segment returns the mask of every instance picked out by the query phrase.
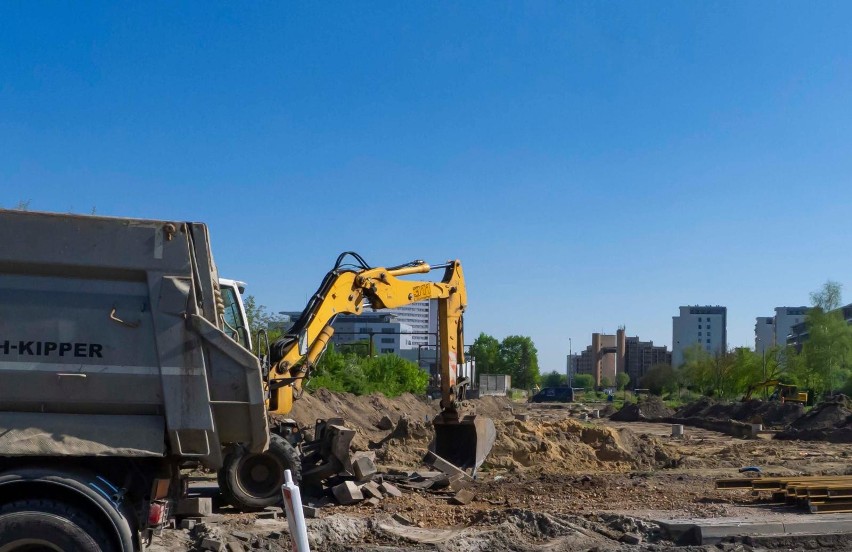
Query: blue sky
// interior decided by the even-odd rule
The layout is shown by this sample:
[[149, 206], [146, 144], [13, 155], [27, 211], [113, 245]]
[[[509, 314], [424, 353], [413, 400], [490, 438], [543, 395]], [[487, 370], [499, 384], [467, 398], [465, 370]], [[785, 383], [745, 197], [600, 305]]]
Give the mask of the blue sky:
[[808, 294], [830, 278], [845, 284], [850, 301], [849, 208], [852, 198], [852, 41], [848, 40], [852, 3], [765, 2], [295, 3], [0, 3], [0, 206], [13, 207], [23, 200], [34, 210], [204, 221], [210, 226], [221, 274], [249, 281], [251, 293], [273, 310], [299, 310], [341, 250], [356, 250], [374, 265], [461, 258], [469, 285], [467, 335], [530, 335], [539, 351], [542, 370], [564, 369], [570, 336], [575, 350], [589, 343], [591, 332], [627, 327], [628, 334], [670, 345], [671, 318], [682, 304], [728, 305], [730, 346], [753, 344], [754, 316], [770, 315], [774, 306], [807, 304]]

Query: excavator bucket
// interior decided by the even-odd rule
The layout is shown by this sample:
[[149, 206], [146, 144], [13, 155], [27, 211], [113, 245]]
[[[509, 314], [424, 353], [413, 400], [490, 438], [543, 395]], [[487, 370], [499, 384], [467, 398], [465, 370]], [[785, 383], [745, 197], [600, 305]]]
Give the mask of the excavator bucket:
[[454, 419], [446, 419], [441, 415], [437, 415], [433, 422], [435, 437], [429, 449], [437, 455], [464, 470], [470, 470], [473, 475], [479, 467], [485, 460], [492, 449], [496, 439], [496, 429], [493, 421], [489, 418], [478, 416], [468, 416], [460, 420]]

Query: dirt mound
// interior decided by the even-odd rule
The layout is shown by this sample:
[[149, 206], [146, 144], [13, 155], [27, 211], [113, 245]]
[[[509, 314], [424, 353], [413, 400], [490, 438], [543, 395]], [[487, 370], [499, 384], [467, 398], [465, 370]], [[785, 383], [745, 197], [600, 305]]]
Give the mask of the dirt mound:
[[840, 395], [816, 406], [809, 412], [792, 423], [790, 428], [775, 437], [779, 439], [822, 440], [845, 443], [852, 442], [852, 411], [849, 398], [844, 395]]
[[683, 423], [687, 425], [698, 425], [696, 421], [709, 422], [727, 422], [731, 420], [748, 424], [759, 423], [765, 426], [788, 426], [801, 417], [804, 411], [801, 404], [791, 403], [782, 403], [775, 401], [764, 401], [757, 399], [741, 402], [721, 402], [705, 397], [686, 405], [677, 410], [672, 417], [679, 423]]
[[667, 407], [662, 400], [656, 396], [649, 396], [634, 404], [626, 404], [617, 412], [611, 415], [610, 419], [614, 421], [632, 422], [635, 421], [652, 421], [664, 419], [673, 415], [674, 411]]
[[677, 463], [678, 455], [654, 438], [640, 437], [628, 429], [618, 430], [601, 426], [588, 426], [571, 419], [552, 421], [514, 421], [497, 423], [497, 440], [491, 454], [486, 462], [486, 466], [513, 469], [535, 468], [545, 471], [628, 471], [632, 469], [655, 467], [669, 467]]

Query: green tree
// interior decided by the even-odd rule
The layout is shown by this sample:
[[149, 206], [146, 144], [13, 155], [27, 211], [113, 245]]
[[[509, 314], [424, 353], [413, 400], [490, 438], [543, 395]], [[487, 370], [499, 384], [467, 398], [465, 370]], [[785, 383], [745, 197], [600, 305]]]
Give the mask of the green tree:
[[814, 308], [818, 308], [825, 312], [833, 311], [840, 307], [842, 300], [842, 284], [831, 280], [827, 280], [819, 291], [810, 293], [811, 304]]
[[675, 371], [670, 364], [658, 364], [651, 367], [647, 372], [640, 380], [640, 384], [641, 388], [648, 389], [650, 393], [661, 396], [665, 393], [675, 393], [678, 389]]
[[606, 376], [602, 376], [601, 379], [601, 387], [604, 388], [610, 388], [614, 385], [610, 378]]
[[487, 374], [498, 374], [507, 372], [501, 372], [500, 357], [500, 344], [498, 339], [481, 332], [469, 349], [469, 356], [475, 359], [477, 372]]
[[716, 366], [713, 356], [700, 345], [697, 343], [685, 349], [684, 354], [684, 363], [675, 375], [687, 388], [702, 394], [708, 395], [713, 393], [717, 379], [716, 376]]
[[616, 386], [619, 391], [625, 390], [630, 381], [630, 377], [627, 373], [623, 372], [619, 372], [616, 376]]
[[567, 375], [553, 371], [549, 373], [542, 376], [541, 383], [541, 387], [552, 387], [567, 386]]
[[537, 384], [540, 378], [538, 362], [537, 351], [530, 337], [522, 336], [508, 336], [500, 343], [499, 356], [501, 369], [512, 376], [512, 383], [514, 387], [521, 389], [530, 389]]
[[340, 392], [348, 392], [359, 395], [380, 392], [391, 398], [405, 392], [418, 394], [426, 392], [429, 376], [414, 363], [392, 354], [385, 354], [374, 357], [365, 357], [352, 353], [346, 354], [335, 351], [334, 346], [330, 346], [319, 362], [308, 385], [309, 389], [325, 388]]
[[581, 388], [588, 391], [593, 389], [595, 384], [595, 378], [590, 374], [576, 374], [574, 377], [573, 386], [577, 388]]
[[845, 381], [852, 363], [852, 329], [844, 319], [842, 311], [836, 310], [827, 312], [818, 307], [809, 310], [806, 319], [808, 338], [803, 345], [800, 355], [800, 360], [797, 364], [797, 383], [807, 388], [822, 391], [830, 391], [839, 388]]
[[273, 328], [280, 323], [282, 319], [279, 315], [271, 313], [267, 307], [259, 304], [253, 295], [247, 295], [243, 301], [248, 323], [252, 336], [256, 335], [259, 330], [263, 329], [269, 331], [270, 343], [281, 336], [281, 330]]

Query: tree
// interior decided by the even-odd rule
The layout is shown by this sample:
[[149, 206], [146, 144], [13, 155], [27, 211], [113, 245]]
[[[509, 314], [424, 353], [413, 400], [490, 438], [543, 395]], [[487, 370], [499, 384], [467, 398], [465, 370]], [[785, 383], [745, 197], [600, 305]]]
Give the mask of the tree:
[[838, 308], [842, 301], [842, 288], [839, 283], [829, 280], [817, 291], [810, 294], [813, 307], [808, 312], [806, 318], [807, 338], [799, 351], [791, 348], [785, 351], [784, 360], [787, 374], [801, 387], [820, 392], [837, 390], [848, 380], [852, 366], [852, 328], [846, 323], [842, 310]]
[[641, 387], [648, 389], [650, 393], [661, 396], [666, 392], [673, 393], [678, 390], [675, 371], [670, 364], [658, 364], [651, 367], [645, 375], [641, 378], [640, 383]]
[[595, 382], [594, 377], [590, 374], [576, 374], [574, 377], [574, 386], [577, 388], [581, 388], [585, 390], [590, 390], [594, 388]]
[[530, 337], [522, 336], [508, 336], [501, 343], [499, 349], [499, 364], [501, 369], [512, 376], [513, 386], [520, 389], [530, 389], [537, 384], [540, 378], [538, 362], [537, 351]]
[[567, 386], [567, 375], [553, 371], [549, 373], [542, 376], [541, 383], [542, 387], [552, 387]]
[[626, 372], [621, 372], [616, 375], [616, 386], [619, 391], [625, 390], [630, 381], [630, 377]]
[[684, 354], [684, 363], [676, 374], [686, 387], [701, 394], [712, 394], [717, 380], [716, 375], [716, 366], [712, 355], [697, 343], [685, 349]]
[[[254, 336], [260, 329], [269, 330], [270, 326], [281, 321], [281, 317], [275, 314], [269, 312], [268, 307], [258, 304], [254, 295], [249, 295], [244, 298], [244, 306], [250, 331]], [[270, 341], [274, 340], [270, 332]], [[280, 337], [280, 330], [275, 338]]]
[[500, 359], [500, 344], [497, 339], [481, 332], [469, 349], [469, 356], [475, 359], [477, 372], [483, 374], [507, 373], [501, 372]]
[[842, 284], [831, 280], [827, 280], [819, 291], [810, 293], [811, 302], [814, 308], [819, 308], [824, 312], [828, 312], [836, 309], [840, 307], [842, 300]]
[[601, 387], [604, 388], [609, 388], [613, 387], [613, 382], [607, 377], [602, 375], [601, 380]]

